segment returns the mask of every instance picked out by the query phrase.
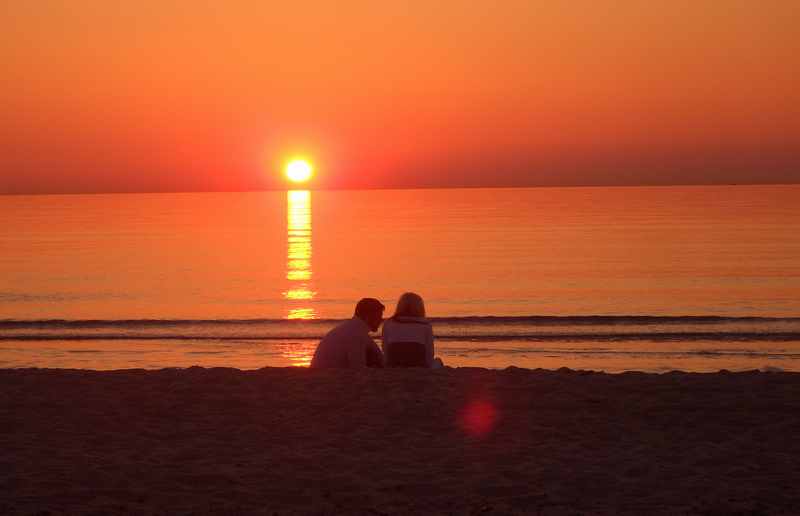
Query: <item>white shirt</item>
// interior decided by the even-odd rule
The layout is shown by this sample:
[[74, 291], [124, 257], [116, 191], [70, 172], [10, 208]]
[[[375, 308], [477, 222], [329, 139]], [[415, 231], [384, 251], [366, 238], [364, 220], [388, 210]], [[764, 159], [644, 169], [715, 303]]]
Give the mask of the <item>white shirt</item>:
[[391, 343], [396, 342], [419, 342], [425, 346], [426, 354], [426, 362], [428, 367], [434, 367], [434, 350], [432, 326], [428, 320], [424, 318], [414, 317], [399, 317], [388, 319], [384, 321], [382, 334], [382, 347], [384, 354]]
[[369, 328], [366, 322], [357, 317], [353, 318], [337, 325], [325, 335], [318, 345], [311, 362], [311, 368], [361, 368], [371, 365], [383, 365], [383, 356], [374, 341], [369, 335]]

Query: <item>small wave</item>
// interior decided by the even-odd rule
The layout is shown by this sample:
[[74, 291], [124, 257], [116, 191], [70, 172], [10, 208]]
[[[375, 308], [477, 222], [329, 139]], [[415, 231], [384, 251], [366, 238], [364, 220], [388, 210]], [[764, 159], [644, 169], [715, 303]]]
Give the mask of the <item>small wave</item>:
[[0, 302], [13, 303], [38, 303], [42, 302], [53, 303], [57, 303], [75, 301], [96, 301], [119, 300], [130, 300], [136, 297], [128, 293], [120, 292], [101, 292], [83, 293], [79, 294], [62, 292], [56, 292], [45, 294], [39, 294], [12, 292], [0, 292]]
[[[664, 316], [636, 315], [583, 315], [549, 316], [534, 315], [520, 316], [504, 316], [477, 315], [473, 316], [456, 316], [434, 317], [428, 319], [434, 324], [467, 326], [474, 325], [492, 326], [503, 325], [553, 326], [650, 325], [672, 325], [701, 324], [716, 325], [736, 323], [800, 323], [800, 317], [769, 317], [751, 316], [741, 317], [694, 315]], [[312, 319], [296, 320], [261, 318], [256, 319], [126, 319], [112, 320], [94, 319], [80, 320], [50, 319], [30, 320], [4, 319], [0, 320], [0, 329], [49, 328], [94, 328], [121, 327], [138, 328], [161, 327], [202, 326], [285, 325], [288, 327], [323, 326], [339, 323], [343, 319]]]
[[541, 355], [554, 358], [568, 356], [614, 356], [637, 357], [686, 357], [693, 356], [710, 358], [729, 357], [733, 356], [754, 358], [759, 357], [779, 360], [784, 359], [795, 359], [800, 358], [800, 353], [771, 350], [760, 351], [752, 350], [704, 350], [700, 351], [652, 350], [606, 350], [582, 349], [546, 349], [542, 348], [520, 349], [513, 349], [486, 348], [478, 349], [456, 348], [447, 348], [437, 351], [444, 355], [467, 357], [474, 354], [509, 355], [514, 354]]
[[436, 335], [436, 340], [467, 340], [475, 342], [488, 341], [597, 341], [607, 342], [647, 340], [648, 341], [697, 341], [701, 340], [718, 341], [800, 341], [800, 332], [660, 332], [647, 332], [643, 333], [576, 333], [518, 334], [488, 335], [471, 335], [466, 338], [462, 335]]
[[[537, 342], [566, 341], [616, 342], [633, 341], [726, 341], [737, 342], [760, 341], [800, 341], [800, 318], [734, 317], [696, 315], [691, 316], [477, 316], [432, 318], [437, 341], [459, 341], [475, 343], [475, 348], [484, 348], [489, 342], [510, 341]], [[214, 341], [233, 343], [267, 341], [286, 341], [295, 342], [319, 339], [340, 320], [330, 319], [304, 320], [266, 319], [242, 319], [200, 320], [178, 319], [108, 320], [7, 320], [0, 320], [0, 341], [69, 340], [135, 340]]]
[[337, 319], [290, 320], [284, 319], [154, 319], [131, 319], [109, 320], [96, 319], [78, 320], [52, 319], [28, 320], [2, 319], [0, 323], [0, 330], [7, 329], [17, 329], [34, 328], [38, 329], [55, 328], [142, 328], [165, 327], [198, 326], [223, 326], [264, 325], [287, 325], [291, 326], [332, 324], [342, 321]]
[[[436, 340], [443, 341], [495, 342], [508, 341], [542, 342], [553, 341], [589, 341], [598, 342], [651, 341], [661, 342], [678, 341], [784, 341], [789, 342], [800, 341], [800, 332], [651, 332], [647, 333], [562, 333], [524, 334], [494, 334], [474, 335], [452, 334], [436, 334]], [[14, 333], [4, 334], [0, 333], [0, 341], [101, 340], [190, 340], [213, 341], [300, 341], [315, 340], [322, 337], [324, 333], [250, 335], [145, 333], [128, 334], [124, 333]]]
[[126, 340], [160, 340], [215, 341], [237, 341], [241, 342], [273, 340], [311, 340], [320, 339], [320, 335], [277, 335], [255, 336], [199, 335], [153, 334], [81, 334], [67, 333], [65, 334], [20, 334], [0, 335], [0, 341], [51, 341], [55, 340], [76, 341], [85, 340], [89, 341]]
[[591, 326], [610, 325], [670, 325], [705, 324], [790, 322], [800, 323], [800, 317], [772, 317], [750, 316], [739, 317], [703, 315], [656, 316], [646, 315], [578, 315], [556, 316], [527, 315], [529, 316], [472, 316], [450, 317], [437, 317], [429, 319], [434, 323], [473, 324], [517, 324], [541, 326], [568, 326], [587, 325]]

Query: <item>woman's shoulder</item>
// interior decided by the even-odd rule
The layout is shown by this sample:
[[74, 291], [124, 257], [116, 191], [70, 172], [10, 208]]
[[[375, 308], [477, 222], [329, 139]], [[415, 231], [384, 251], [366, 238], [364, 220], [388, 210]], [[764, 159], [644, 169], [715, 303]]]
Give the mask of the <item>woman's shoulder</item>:
[[384, 324], [388, 323], [393, 324], [412, 324], [419, 325], [432, 326], [429, 320], [423, 317], [411, 317], [401, 316], [399, 317], [394, 317], [387, 319]]

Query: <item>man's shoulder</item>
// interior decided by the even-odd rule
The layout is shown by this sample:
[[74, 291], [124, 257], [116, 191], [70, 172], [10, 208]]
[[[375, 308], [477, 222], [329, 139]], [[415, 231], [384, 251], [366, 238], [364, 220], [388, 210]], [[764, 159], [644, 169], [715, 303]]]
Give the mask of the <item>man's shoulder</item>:
[[356, 318], [352, 318], [341, 322], [328, 332], [327, 336], [335, 338], [339, 336], [351, 336], [365, 334], [363, 335], [368, 335], [368, 329], [365, 323]]
[[352, 326], [353, 324], [353, 319], [348, 319], [339, 322], [335, 324], [331, 331], [341, 331], [342, 329], [346, 329]]

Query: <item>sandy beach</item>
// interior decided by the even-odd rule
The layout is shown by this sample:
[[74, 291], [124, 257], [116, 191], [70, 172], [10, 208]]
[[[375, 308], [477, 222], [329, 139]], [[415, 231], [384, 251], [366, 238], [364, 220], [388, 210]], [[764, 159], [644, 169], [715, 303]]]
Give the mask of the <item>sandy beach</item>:
[[649, 374], [629, 373], [615, 375], [565, 370], [482, 369], [330, 371], [270, 368], [255, 371], [193, 368], [102, 372], [78, 370], [0, 370], [0, 514], [453, 514], [800, 514], [800, 373]]

